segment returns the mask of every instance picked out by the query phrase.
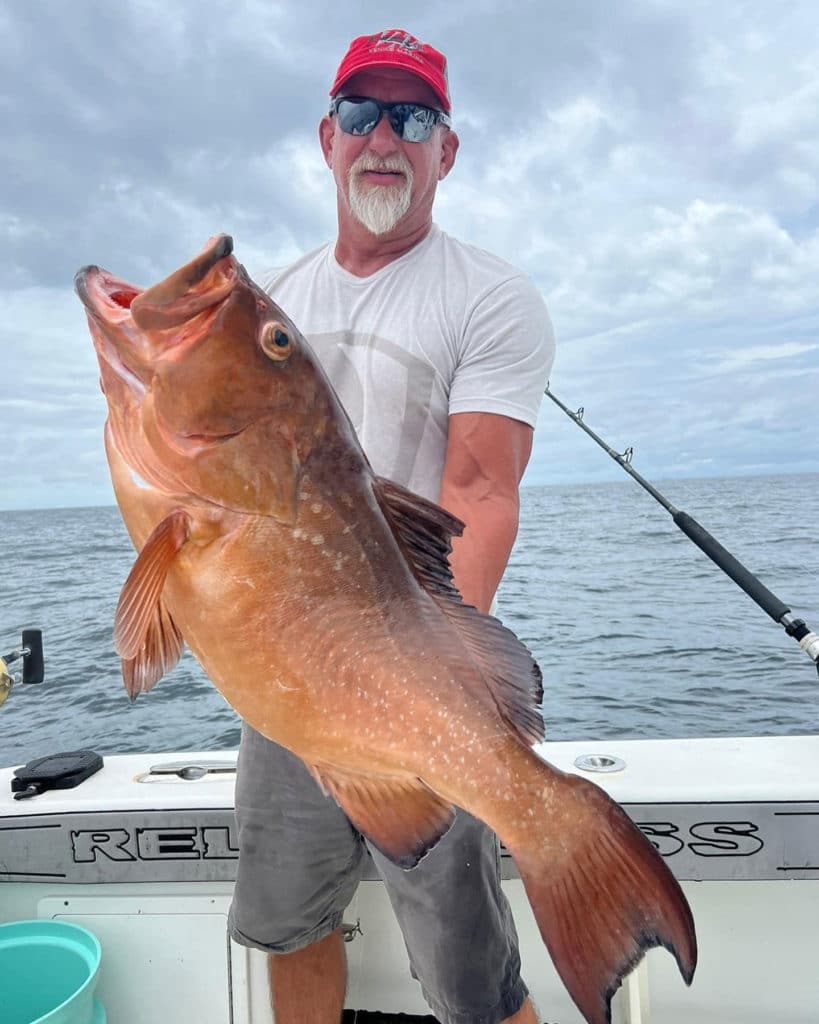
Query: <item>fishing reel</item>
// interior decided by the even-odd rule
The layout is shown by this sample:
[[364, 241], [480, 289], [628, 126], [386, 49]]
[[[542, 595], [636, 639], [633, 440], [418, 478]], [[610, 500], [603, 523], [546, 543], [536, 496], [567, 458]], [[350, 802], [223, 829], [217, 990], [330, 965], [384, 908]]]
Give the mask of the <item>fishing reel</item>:
[[24, 629], [22, 633], [22, 643], [20, 647], [0, 658], [0, 707], [5, 702], [17, 680], [11, 674], [8, 669], [8, 665], [22, 658], [22, 683], [27, 684], [37, 684], [42, 683], [44, 676], [44, 665], [42, 639], [42, 631], [37, 629]]

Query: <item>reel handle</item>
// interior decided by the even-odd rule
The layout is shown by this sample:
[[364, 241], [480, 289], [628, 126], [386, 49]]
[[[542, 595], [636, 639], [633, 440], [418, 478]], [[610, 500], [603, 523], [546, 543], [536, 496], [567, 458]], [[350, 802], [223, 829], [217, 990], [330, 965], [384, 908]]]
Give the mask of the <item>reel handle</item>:
[[0, 689], [5, 689], [6, 695], [11, 689], [12, 679], [6, 666], [22, 658], [22, 683], [27, 684], [38, 684], [43, 682], [44, 676], [44, 659], [43, 654], [42, 631], [38, 629], [23, 629], [22, 634], [22, 643], [20, 647], [0, 657]]

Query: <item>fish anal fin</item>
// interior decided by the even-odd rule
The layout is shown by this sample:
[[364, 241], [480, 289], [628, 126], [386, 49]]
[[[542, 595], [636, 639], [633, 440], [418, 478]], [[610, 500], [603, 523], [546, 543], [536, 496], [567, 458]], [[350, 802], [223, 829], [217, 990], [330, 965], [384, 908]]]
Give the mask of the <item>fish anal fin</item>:
[[161, 601], [162, 590], [170, 567], [190, 535], [190, 518], [184, 510], [177, 509], [167, 515], [155, 528], [143, 546], [121, 592], [115, 617], [114, 644], [116, 650], [125, 663], [141, 658], [147, 663], [141, 668], [135, 667], [126, 674], [126, 687], [130, 673], [133, 684], [139, 676], [145, 680], [151, 677], [162, 664], [175, 663], [181, 651], [181, 640], [170, 616]]
[[[544, 843], [541, 849], [520, 851], [510, 846], [543, 938], [562, 981], [588, 1024], [611, 1024], [610, 1001], [624, 979], [651, 947], [663, 946], [674, 956], [686, 985], [692, 982], [698, 951], [692, 914], [681, 888], [661, 856], [621, 808], [596, 785], [577, 776], [559, 774], [562, 778], [552, 806], [561, 803], [566, 827], [561, 828], [551, 821], [551, 830], [561, 832], [561, 842]], [[544, 818], [541, 831], [546, 835], [550, 826]]]
[[161, 599], [149, 624], [144, 643], [135, 657], [131, 659], [122, 659], [122, 673], [126, 691], [133, 702], [139, 693], [148, 691], [168, 672], [176, 665], [184, 648], [184, 640]]
[[525, 645], [495, 617], [483, 614], [473, 607], [464, 603], [454, 583], [448, 557], [451, 550], [451, 538], [463, 532], [464, 524], [441, 507], [386, 479], [376, 478], [375, 493], [418, 582], [433, 598], [460, 635], [488, 687], [499, 713], [515, 736], [525, 745], [529, 746], [544, 739], [544, 724], [540, 709], [543, 696], [542, 677], [539, 667]]
[[326, 793], [334, 798], [357, 829], [380, 851], [393, 862], [406, 869], [414, 867], [437, 843], [454, 822], [455, 809], [439, 797], [418, 778], [370, 776], [326, 766], [312, 766], [313, 773]]

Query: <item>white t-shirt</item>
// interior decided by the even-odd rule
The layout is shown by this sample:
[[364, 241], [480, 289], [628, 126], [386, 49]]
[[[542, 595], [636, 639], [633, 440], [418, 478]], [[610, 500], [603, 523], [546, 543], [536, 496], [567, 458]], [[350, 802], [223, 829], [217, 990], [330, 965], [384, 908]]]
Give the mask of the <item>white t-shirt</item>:
[[504, 261], [480, 249], [457, 241], [434, 225], [426, 238], [410, 251], [364, 279], [345, 271], [335, 259], [333, 243], [320, 247], [288, 267], [262, 274], [260, 283], [305, 336], [319, 358], [348, 413], [374, 471], [432, 500], [438, 500], [445, 456], [449, 414], [463, 412], [497, 413], [534, 425], [554, 357], [554, 332], [542, 297], [529, 278]]

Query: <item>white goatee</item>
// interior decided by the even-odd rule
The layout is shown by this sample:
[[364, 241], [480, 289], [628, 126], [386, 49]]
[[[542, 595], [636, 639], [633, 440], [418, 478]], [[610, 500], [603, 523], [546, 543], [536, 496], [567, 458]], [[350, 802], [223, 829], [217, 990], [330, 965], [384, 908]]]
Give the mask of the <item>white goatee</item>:
[[[411, 165], [403, 156], [396, 155], [388, 159], [382, 159], [368, 153], [362, 153], [351, 166], [349, 174], [349, 206], [354, 217], [372, 234], [378, 236], [390, 232], [407, 212], [410, 206], [413, 175]], [[392, 185], [368, 185], [360, 180], [361, 173], [366, 171], [397, 172], [404, 175], [403, 183]]]

